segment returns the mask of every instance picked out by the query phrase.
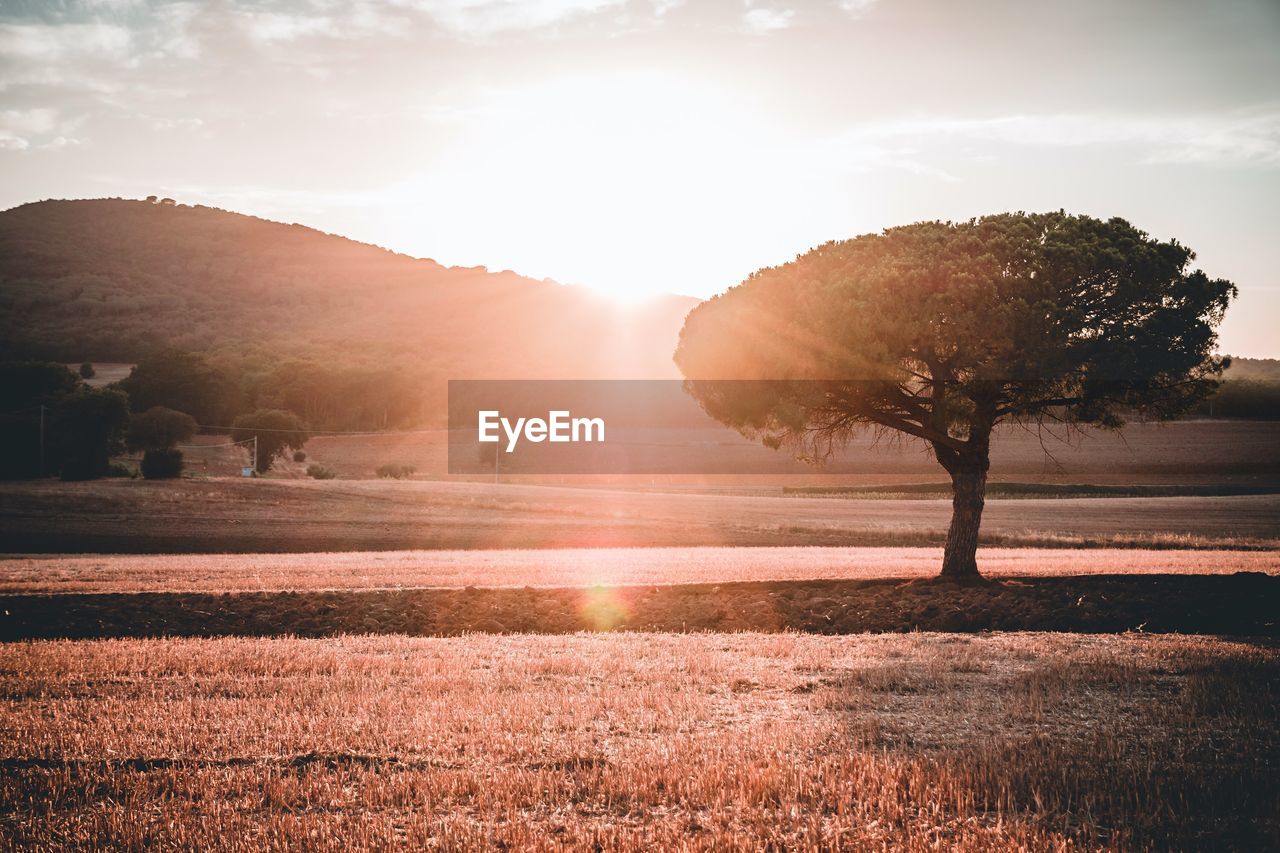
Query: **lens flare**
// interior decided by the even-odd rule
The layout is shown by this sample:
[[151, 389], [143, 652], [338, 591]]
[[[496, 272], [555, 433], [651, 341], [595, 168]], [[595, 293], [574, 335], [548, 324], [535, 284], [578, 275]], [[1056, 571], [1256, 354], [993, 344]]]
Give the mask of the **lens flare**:
[[579, 610], [583, 623], [597, 631], [609, 631], [625, 625], [630, 617], [630, 608], [618, 588], [596, 585], [583, 590]]

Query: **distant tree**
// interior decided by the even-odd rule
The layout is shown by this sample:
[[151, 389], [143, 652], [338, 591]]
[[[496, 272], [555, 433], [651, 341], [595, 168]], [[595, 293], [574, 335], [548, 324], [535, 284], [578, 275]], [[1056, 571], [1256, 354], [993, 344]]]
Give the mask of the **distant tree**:
[[59, 470], [57, 453], [49, 433], [53, 410], [58, 401], [82, 387], [82, 383], [65, 365], [51, 362], [0, 362], [0, 479], [22, 479], [38, 477]]
[[412, 465], [389, 463], [378, 466], [375, 471], [379, 478], [400, 479], [404, 479], [412, 476], [416, 471], [416, 467]]
[[94, 479], [107, 473], [111, 458], [123, 451], [130, 418], [127, 395], [116, 389], [81, 389], [59, 400], [54, 407], [49, 429], [52, 448], [64, 480]]
[[197, 432], [197, 423], [191, 415], [161, 406], [155, 406], [141, 414], [135, 415], [132, 419], [128, 436], [128, 447], [134, 450], [167, 450], [182, 442], [188, 441]]
[[711, 416], [773, 446], [789, 444], [809, 458], [822, 459], [860, 430], [871, 429], [923, 441], [953, 480], [953, 514], [944, 550], [943, 577], [978, 578], [976, 554], [993, 428], [1000, 422], [1089, 424], [1118, 429], [1130, 415], [1164, 419], [1182, 413], [1214, 390], [1225, 361], [1215, 356], [1216, 328], [1237, 288], [1188, 268], [1194, 253], [1176, 242], [1158, 242], [1121, 219], [1104, 220], [1059, 214], [1003, 214], [960, 223], [925, 222], [822, 246], [781, 267], [761, 270], [727, 292], [696, 307], [686, 319], [675, 358], [691, 392]]
[[235, 419], [231, 433], [232, 441], [241, 442], [257, 437], [257, 457], [254, 466], [259, 473], [266, 473], [276, 458], [283, 458], [288, 451], [301, 449], [309, 437], [304, 422], [291, 412], [275, 409], [260, 409], [252, 413], [239, 416]]
[[141, 412], [160, 406], [188, 413], [199, 423], [214, 426], [224, 425], [238, 413], [242, 398], [236, 379], [230, 372], [211, 365], [205, 357], [197, 353], [174, 350], [164, 350], [142, 359], [119, 385], [128, 394], [135, 412]]
[[51, 362], [21, 361], [0, 363], [0, 411], [11, 412], [18, 409], [50, 403], [54, 400], [81, 387], [81, 382], [65, 365]]
[[307, 457], [306, 451], [301, 450], [297, 450], [293, 452], [292, 458], [295, 463], [301, 463], [305, 461]]
[[82, 379], [91, 379], [97, 374], [92, 363], [84, 362], [79, 366], [79, 374]]
[[141, 467], [142, 475], [148, 479], [177, 478], [181, 474], [183, 467], [183, 454], [175, 445], [189, 440], [197, 431], [197, 423], [190, 415], [160, 406], [156, 406], [132, 418], [127, 442], [130, 449], [144, 451]]

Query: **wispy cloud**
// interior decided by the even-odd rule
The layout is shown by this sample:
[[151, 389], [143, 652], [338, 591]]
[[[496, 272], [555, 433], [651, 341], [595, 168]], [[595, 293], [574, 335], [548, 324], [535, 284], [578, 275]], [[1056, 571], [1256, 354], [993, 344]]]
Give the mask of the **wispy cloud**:
[[128, 59], [133, 42], [131, 31], [123, 26], [99, 22], [61, 24], [43, 23], [0, 23], [0, 56], [9, 62], [46, 63], [81, 58], [119, 60]]
[[867, 14], [880, 0], [838, 0], [836, 5], [844, 12], [848, 15], [854, 18], [860, 18]]
[[1280, 108], [1272, 105], [1249, 111], [1155, 116], [1103, 114], [1023, 114], [983, 118], [919, 117], [872, 123], [850, 130], [850, 138], [886, 142], [896, 140], [922, 146], [943, 141], [963, 140], [1034, 147], [1107, 147], [1133, 150], [1136, 161], [1147, 163], [1250, 163], [1268, 165], [1280, 164]]
[[76, 139], [66, 135], [78, 122], [61, 117], [57, 110], [49, 108], [36, 108], [24, 110], [0, 110], [0, 149], [15, 150], [25, 150], [38, 147], [59, 148], [78, 143]]
[[744, 13], [744, 21], [748, 28], [757, 33], [766, 33], [786, 29], [791, 26], [795, 13], [793, 9], [751, 8]]
[[[468, 38], [482, 38], [505, 32], [535, 30], [560, 24], [575, 18], [625, 6], [626, 0], [392, 0], [392, 2], [424, 13], [439, 27], [453, 35]], [[669, 8], [671, 4], [661, 4], [662, 12]]]

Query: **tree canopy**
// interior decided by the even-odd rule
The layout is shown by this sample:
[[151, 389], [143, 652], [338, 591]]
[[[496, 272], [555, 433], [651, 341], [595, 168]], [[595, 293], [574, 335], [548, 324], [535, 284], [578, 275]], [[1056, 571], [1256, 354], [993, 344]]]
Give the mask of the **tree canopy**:
[[707, 413], [750, 436], [795, 447], [806, 457], [823, 458], [861, 429], [881, 429], [924, 441], [952, 478], [957, 500], [944, 561], [944, 575], [977, 575], [975, 553], [993, 426], [1002, 421], [1041, 422], [1047, 419], [1118, 429], [1128, 417], [1169, 418], [1182, 413], [1214, 390], [1225, 361], [1214, 354], [1217, 326], [1236, 290], [1233, 284], [1190, 268], [1194, 254], [1176, 241], [1158, 241], [1123, 220], [1056, 214], [1001, 214], [963, 222], [924, 222], [823, 245], [785, 265], [759, 271], [737, 286], [694, 309], [686, 319], [675, 358]]
[[191, 415], [161, 406], [155, 406], [142, 413], [132, 417], [127, 442], [131, 449], [141, 449], [145, 451], [170, 450], [178, 444], [189, 440], [197, 432], [197, 423]]
[[288, 451], [302, 448], [309, 437], [304, 423], [292, 412], [275, 409], [260, 409], [254, 412], [236, 417], [230, 437], [233, 441], [241, 442], [256, 438], [257, 457], [253, 465], [260, 474], [268, 471], [276, 458], [282, 458]]

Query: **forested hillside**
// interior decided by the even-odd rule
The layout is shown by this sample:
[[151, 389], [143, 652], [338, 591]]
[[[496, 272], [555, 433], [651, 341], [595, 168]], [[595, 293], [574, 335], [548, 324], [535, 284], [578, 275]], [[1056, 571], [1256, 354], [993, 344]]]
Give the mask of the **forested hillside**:
[[249, 365], [292, 359], [407, 370], [422, 377], [675, 377], [671, 355], [683, 316], [696, 300], [676, 296], [625, 310], [581, 288], [478, 268], [450, 268], [296, 225], [287, 225], [211, 208], [107, 199], [31, 203], [0, 214], [0, 357], [80, 361], [135, 361], [164, 347], [199, 351], [220, 362], [230, 359]]

